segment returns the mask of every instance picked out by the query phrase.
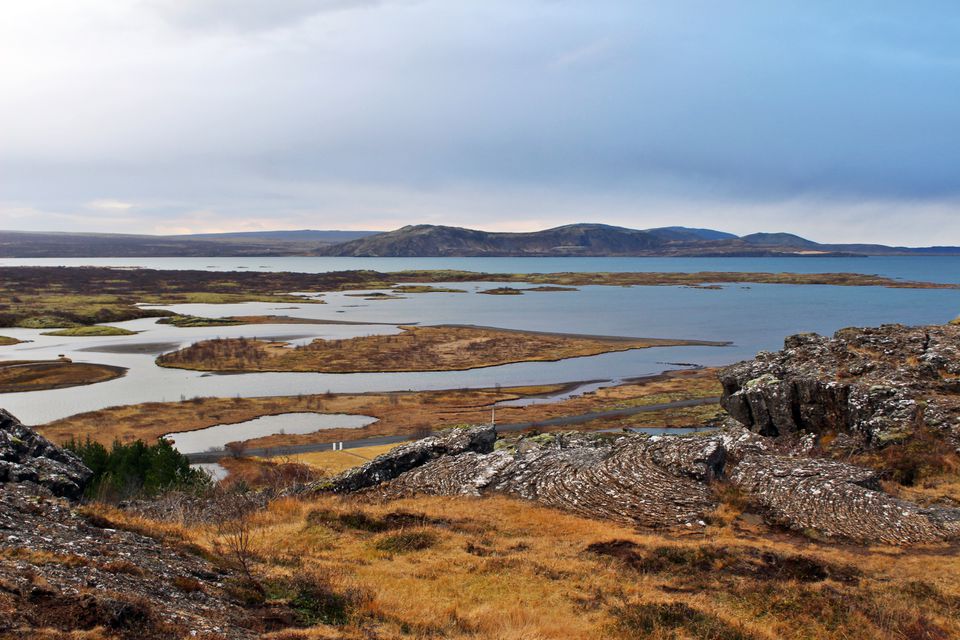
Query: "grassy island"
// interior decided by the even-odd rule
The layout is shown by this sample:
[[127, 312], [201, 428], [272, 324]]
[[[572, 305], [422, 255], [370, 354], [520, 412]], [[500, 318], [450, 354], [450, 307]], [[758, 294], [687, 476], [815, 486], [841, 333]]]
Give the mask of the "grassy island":
[[160, 366], [208, 371], [304, 371], [334, 373], [430, 371], [464, 370], [526, 361], [551, 361], [618, 351], [662, 346], [719, 345], [724, 343], [698, 341], [568, 335], [508, 330], [480, 327], [446, 325], [433, 327], [403, 326], [401, 334], [366, 336], [341, 340], [315, 340], [307, 345], [290, 348], [289, 343], [240, 338], [207, 340], [156, 358]]
[[91, 337], [114, 336], [121, 336], [134, 335], [138, 332], [118, 327], [97, 325], [91, 326], [80, 326], [57, 330], [43, 333], [42, 335], [52, 336], [73, 337]]
[[65, 359], [59, 360], [33, 361], [0, 361], [0, 393], [11, 393], [46, 390], [91, 384], [107, 381], [125, 375], [126, 369], [121, 367], [91, 363], [75, 363]]

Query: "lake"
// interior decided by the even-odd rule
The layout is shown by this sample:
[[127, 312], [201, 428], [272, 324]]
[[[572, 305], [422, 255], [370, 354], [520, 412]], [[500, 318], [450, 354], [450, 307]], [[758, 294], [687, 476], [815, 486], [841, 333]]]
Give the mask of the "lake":
[[[37, 424], [105, 406], [206, 396], [255, 396], [309, 393], [408, 390], [552, 383], [588, 380], [615, 380], [652, 374], [690, 364], [721, 365], [752, 357], [757, 351], [779, 349], [786, 335], [808, 331], [830, 333], [842, 327], [856, 325], [945, 323], [960, 314], [960, 290], [889, 289], [885, 288], [739, 284], [724, 284], [718, 291], [680, 287], [581, 287], [575, 292], [532, 292], [519, 296], [488, 296], [475, 293], [498, 283], [460, 283], [448, 285], [468, 292], [411, 294], [401, 299], [370, 301], [340, 293], [323, 293], [324, 304], [292, 304], [179, 305], [166, 307], [178, 312], [204, 316], [277, 315], [368, 323], [353, 325], [262, 325], [202, 328], [177, 328], [146, 319], [114, 324], [142, 332], [132, 336], [87, 338], [51, 337], [29, 329], [3, 329], [0, 333], [33, 342], [0, 348], [0, 359], [53, 358], [63, 354], [77, 361], [113, 364], [130, 369], [125, 377], [90, 386], [0, 396], [0, 404], [26, 423]], [[301, 343], [317, 338], [339, 338], [395, 332], [397, 323], [472, 324], [514, 329], [644, 337], [701, 339], [733, 342], [729, 347], [678, 347], [637, 350], [555, 362], [522, 363], [458, 372], [336, 374], [300, 373], [262, 373], [219, 375], [155, 367], [156, 354], [204, 339], [235, 336], [285, 338]], [[469, 258], [386, 259], [340, 258], [209, 258], [0, 260], [0, 264], [89, 264], [181, 269], [326, 271], [352, 269], [463, 269], [495, 272], [602, 271], [749, 271], [852, 272], [940, 282], [960, 281], [960, 257], [893, 257], [881, 258]], [[142, 352], [127, 353], [132, 345], [144, 345]]]

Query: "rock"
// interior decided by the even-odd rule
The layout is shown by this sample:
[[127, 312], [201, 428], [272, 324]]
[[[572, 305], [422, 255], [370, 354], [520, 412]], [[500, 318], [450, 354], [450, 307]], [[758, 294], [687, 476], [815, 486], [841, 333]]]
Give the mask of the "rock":
[[[378, 490], [381, 495], [396, 496], [418, 493], [441, 495], [481, 495], [489, 493], [511, 495], [591, 517], [599, 517], [642, 526], [659, 527], [701, 523], [706, 514], [717, 505], [707, 483], [721, 473], [725, 452], [718, 438], [690, 437], [647, 437], [639, 435], [628, 435], [612, 438], [572, 433], [520, 437], [513, 446], [486, 453], [473, 451], [439, 457], [399, 475]], [[389, 458], [392, 452], [381, 457]]]
[[784, 350], [776, 353], [760, 353], [756, 359], [725, 368], [720, 375], [724, 390], [721, 403], [731, 416], [758, 434], [774, 437], [804, 432], [845, 434], [855, 438], [862, 447], [878, 447], [908, 439], [918, 428], [930, 427], [960, 447], [960, 326], [907, 327], [900, 325], [886, 325], [876, 328], [839, 330], [831, 339], [810, 333], [786, 338]]
[[0, 611], [0, 637], [35, 638], [34, 629], [53, 628], [68, 633], [103, 628], [109, 637], [127, 639], [189, 637], [190, 630], [197, 630], [205, 638], [252, 639], [260, 636], [257, 622], [222, 586], [239, 577], [198, 556], [174, 549], [153, 538], [110, 526], [100, 518], [83, 516], [67, 500], [55, 497], [45, 488], [27, 484], [8, 484], [0, 490]]
[[[485, 425], [463, 429], [456, 428], [398, 447], [360, 467], [348, 471], [322, 484], [322, 488], [339, 493], [354, 492], [392, 479], [407, 471], [419, 467], [432, 460], [442, 456], [454, 456], [467, 452], [489, 453], [493, 451], [496, 435], [495, 429], [491, 426]], [[308, 490], [320, 488], [320, 484], [306, 489]]]
[[55, 495], [72, 499], [80, 498], [87, 483], [93, 474], [80, 460], [76, 455], [55, 445], [21, 423], [9, 413], [0, 408], [0, 483], [15, 483], [30, 482], [47, 488]]
[[879, 475], [876, 471], [826, 459], [801, 458], [763, 454], [750, 454], [734, 467], [729, 478], [766, 510], [769, 521], [797, 530], [811, 530], [822, 536], [868, 543], [913, 544], [960, 538], [960, 509], [924, 509], [913, 503], [895, 498], [879, 490]]

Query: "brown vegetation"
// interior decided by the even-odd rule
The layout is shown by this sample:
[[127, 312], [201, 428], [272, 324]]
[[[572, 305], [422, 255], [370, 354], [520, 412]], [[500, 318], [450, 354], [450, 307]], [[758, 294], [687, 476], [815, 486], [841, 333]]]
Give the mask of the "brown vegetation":
[[84, 385], [107, 381], [125, 375], [126, 369], [122, 367], [90, 363], [75, 363], [66, 359], [45, 361], [0, 361], [0, 393], [12, 393], [53, 389]]
[[[108, 446], [117, 438], [126, 443], [138, 439], [151, 441], [174, 430], [191, 431], [221, 424], [239, 423], [262, 416], [298, 412], [361, 414], [378, 418], [377, 422], [357, 429], [326, 429], [311, 434], [270, 436], [247, 441], [249, 447], [282, 447], [300, 444], [332, 442], [386, 435], [415, 435], [459, 424], [489, 421], [491, 405], [497, 402], [563, 392], [567, 385], [386, 393], [332, 394], [246, 398], [197, 398], [180, 402], [152, 403], [111, 407], [71, 416], [36, 428], [40, 433], [54, 442], [63, 442], [74, 436], [80, 439], [90, 437]], [[708, 398], [720, 394], [714, 370], [674, 372], [622, 385], [605, 388], [562, 401], [518, 407], [502, 407], [497, 410], [498, 423], [525, 422], [619, 408], [635, 404], [654, 404], [690, 398]], [[664, 411], [659, 417], [677, 426], [690, 424]], [[612, 425], [599, 422], [595, 426], [603, 428]]]
[[[170, 432], [175, 424], [177, 431], [191, 431], [221, 424], [234, 424], [263, 416], [302, 412], [359, 414], [376, 417], [378, 421], [358, 429], [329, 429], [301, 435], [275, 435], [246, 441], [249, 447], [284, 447], [292, 445], [349, 440], [389, 435], [415, 435], [459, 424], [487, 422], [490, 418], [490, 407], [496, 402], [563, 392], [567, 385], [385, 393], [333, 394], [245, 398], [196, 398], [180, 402], [155, 402], [113, 407], [79, 414], [36, 427], [39, 432], [54, 442], [63, 442], [74, 436], [81, 439], [88, 437], [107, 445], [118, 439], [126, 443], [139, 439], [150, 442]], [[610, 387], [558, 402], [496, 409], [498, 423], [535, 421], [564, 416], [574, 416], [601, 410], [621, 408], [632, 403], [653, 404], [689, 398], [708, 398], [720, 393], [714, 370], [679, 371], [623, 385]], [[677, 426], [688, 425], [674, 416], [671, 423]], [[672, 413], [666, 411], [660, 417], [670, 421]], [[601, 423], [595, 426], [607, 427], [612, 425]]]
[[160, 366], [208, 371], [308, 371], [330, 373], [429, 371], [461, 370], [528, 361], [551, 361], [611, 352], [660, 346], [717, 345], [722, 343], [681, 340], [618, 338], [566, 335], [449, 325], [428, 327], [404, 326], [401, 334], [366, 336], [340, 340], [317, 339], [307, 345], [292, 347], [287, 343], [240, 338], [203, 341], [156, 358]]
[[[355, 498], [326, 496], [299, 500], [284, 498], [248, 515], [245, 555], [251, 574], [268, 594], [283, 593], [286, 602], [310, 604], [315, 627], [278, 633], [274, 638], [502, 638], [507, 639], [692, 638], [768, 640], [787, 638], [873, 640], [944, 639], [960, 635], [960, 560], [949, 546], [912, 549], [846, 547], [812, 542], [770, 530], [733, 503], [701, 533], [643, 532], [500, 497], [482, 499], [422, 497], [374, 503]], [[214, 552], [229, 547], [221, 527], [156, 522], [112, 509], [106, 515], [116, 525]], [[295, 586], [300, 574], [316, 577], [312, 589]]]
[[0, 336], [0, 346], [10, 346], [18, 344], [22, 342], [18, 339], [6, 336]]

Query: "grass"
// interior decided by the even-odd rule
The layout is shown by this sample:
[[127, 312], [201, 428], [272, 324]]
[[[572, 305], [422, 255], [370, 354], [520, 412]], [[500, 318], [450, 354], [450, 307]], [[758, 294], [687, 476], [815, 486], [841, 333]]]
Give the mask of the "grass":
[[317, 339], [307, 345], [291, 347], [288, 343], [239, 338], [202, 341], [156, 358], [159, 366], [207, 371], [307, 371], [333, 373], [431, 371], [463, 370], [527, 361], [551, 361], [617, 351], [663, 346], [681, 346], [697, 344], [718, 344], [694, 341], [595, 337], [553, 334], [449, 325], [432, 327], [404, 326], [402, 333], [395, 335], [373, 335], [340, 340]]
[[23, 342], [15, 338], [4, 336], [0, 336], [0, 346], [10, 346], [18, 344]]
[[102, 325], [95, 325], [91, 326], [83, 326], [73, 327], [44, 333], [41, 335], [54, 336], [89, 337], [104, 336], [119, 336], [134, 335], [139, 332], [129, 330], [124, 328]]
[[63, 388], [104, 382], [124, 375], [127, 369], [121, 367], [89, 363], [74, 363], [66, 359], [45, 361], [0, 361], [0, 393], [15, 393]]
[[[509, 498], [416, 497], [386, 502], [331, 496], [277, 499], [248, 519], [253, 569], [270, 596], [291, 604], [315, 627], [278, 634], [275, 638], [490, 638], [546, 640], [612, 638], [772, 640], [780, 638], [882, 640], [959, 637], [960, 632], [960, 557], [947, 544], [913, 549], [837, 546], [805, 540], [735, 517], [693, 535], [680, 531], [640, 531], [606, 522], [585, 519]], [[217, 527], [154, 521], [94, 504], [113, 525], [214, 553], [221, 540]], [[597, 551], [624, 549], [641, 559], [638, 564], [623, 554]], [[308, 586], [297, 586], [297, 576], [308, 574]]]
[[[217, 425], [242, 422], [262, 416], [301, 412], [361, 414], [377, 418], [377, 422], [359, 429], [327, 429], [310, 434], [269, 436], [247, 441], [248, 446], [281, 448], [292, 445], [341, 441], [387, 435], [416, 435], [464, 423], [481, 423], [489, 420], [491, 403], [559, 392], [569, 389], [568, 384], [526, 387], [385, 393], [331, 394], [242, 398], [197, 398], [176, 402], [123, 405], [75, 415], [38, 427], [39, 431], [54, 442], [62, 442], [73, 436], [82, 439], [88, 436], [108, 446], [116, 439], [127, 442], [139, 439], [150, 441], [170, 432], [170, 424], [176, 424], [179, 431], [189, 431]], [[621, 385], [609, 387], [557, 402], [532, 404], [524, 407], [499, 407], [497, 413], [498, 423], [527, 422], [610, 409], [634, 398], [667, 393], [678, 399], [719, 396], [720, 386], [714, 370], [673, 372]], [[656, 426], [701, 424], [705, 416], [694, 408], [631, 416], [634, 425], [645, 419], [656, 420]], [[608, 421], [598, 421], [578, 428], [606, 428], [617, 425]], [[350, 457], [350, 449], [342, 453]]]

